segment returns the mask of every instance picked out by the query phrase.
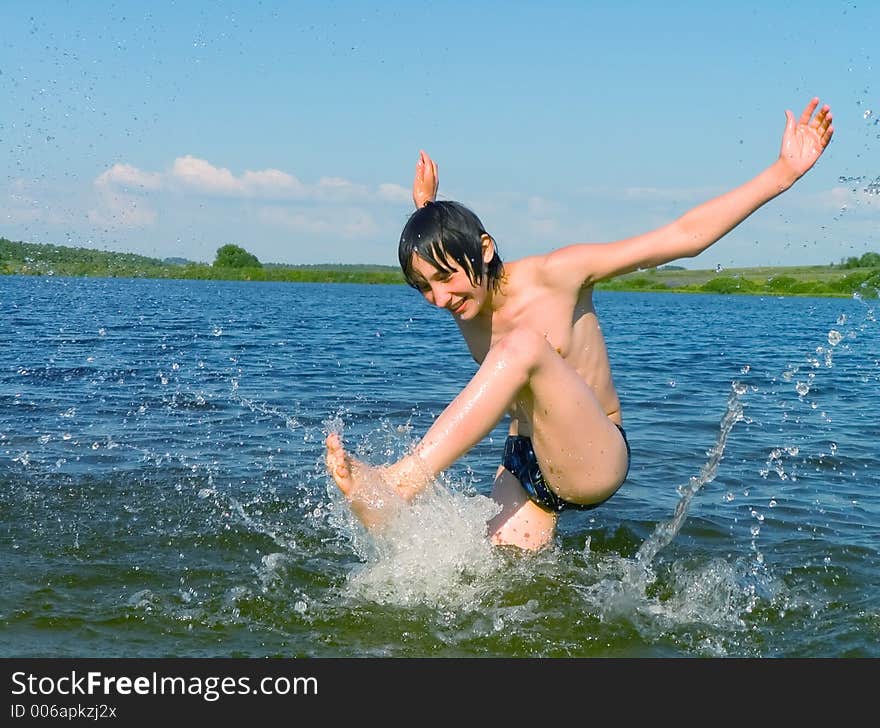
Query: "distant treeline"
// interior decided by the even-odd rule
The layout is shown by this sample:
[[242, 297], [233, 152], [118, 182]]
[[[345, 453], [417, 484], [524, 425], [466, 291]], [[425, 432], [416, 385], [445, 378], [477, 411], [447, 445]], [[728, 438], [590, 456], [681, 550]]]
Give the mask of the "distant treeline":
[[75, 247], [16, 242], [0, 237], [0, 274], [73, 276], [84, 277], [148, 278], [311, 282], [403, 283], [403, 277], [397, 266], [331, 264], [305, 265], [262, 264], [256, 257], [239, 246], [225, 245], [218, 249], [215, 261], [211, 264], [194, 262], [179, 258], [161, 259], [138, 255]]
[[[257, 257], [240, 246], [229, 244], [219, 247], [213, 264], [192, 262], [181, 258], [158, 258], [75, 247], [15, 242], [0, 237], [0, 274], [141, 278], [150, 278], [300, 282], [404, 283], [403, 275], [396, 266], [337, 264], [293, 265], [260, 262]], [[872, 298], [877, 297], [880, 286], [880, 253], [870, 252], [858, 257], [850, 257], [828, 266], [777, 267], [732, 269], [726, 271], [690, 270], [674, 265], [634, 272], [597, 285], [604, 290], [774, 295], [849, 296], [856, 294]]]
[[880, 253], [872, 252], [868, 252], [859, 257], [852, 256], [841, 260], [838, 267], [847, 269], [860, 268], [880, 268]]

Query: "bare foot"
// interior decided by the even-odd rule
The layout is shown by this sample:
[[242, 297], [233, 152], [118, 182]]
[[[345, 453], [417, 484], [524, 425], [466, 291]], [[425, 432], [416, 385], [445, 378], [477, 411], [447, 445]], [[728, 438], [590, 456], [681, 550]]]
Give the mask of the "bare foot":
[[329, 473], [348, 500], [353, 513], [368, 529], [373, 530], [380, 528], [390, 520], [404, 502], [402, 495], [384, 476], [388, 468], [375, 468], [353, 458], [346, 453], [338, 434], [332, 432], [326, 439], [326, 463]]

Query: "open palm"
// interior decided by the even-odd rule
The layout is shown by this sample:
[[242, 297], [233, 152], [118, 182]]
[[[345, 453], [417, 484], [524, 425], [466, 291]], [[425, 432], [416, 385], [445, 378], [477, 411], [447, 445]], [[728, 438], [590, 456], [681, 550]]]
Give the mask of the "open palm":
[[813, 98], [807, 105], [797, 121], [790, 110], [786, 110], [786, 125], [781, 146], [780, 157], [798, 178], [807, 172], [816, 162], [830, 142], [833, 133], [832, 116], [829, 105], [825, 105], [813, 116], [819, 104], [819, 98]]

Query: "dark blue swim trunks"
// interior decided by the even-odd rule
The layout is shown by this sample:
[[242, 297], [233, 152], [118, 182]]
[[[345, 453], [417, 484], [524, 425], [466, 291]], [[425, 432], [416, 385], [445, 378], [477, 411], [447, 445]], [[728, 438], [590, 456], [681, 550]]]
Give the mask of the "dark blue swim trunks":
[[[546, 510], [558, 512], [565, 510], [590, 510], [605, 502], [583, 505], [565, 501], [553, 492], [545, 482], [538, 463], [530, 438], [526, 436], [508, 436], [505, 445], [502, 465], [518, 479], [532, 501]], [[628, 459], [627, 466], [627, 476], [631, 460], [631, 450], [624, 429], [617, 425], [626, 445]]]

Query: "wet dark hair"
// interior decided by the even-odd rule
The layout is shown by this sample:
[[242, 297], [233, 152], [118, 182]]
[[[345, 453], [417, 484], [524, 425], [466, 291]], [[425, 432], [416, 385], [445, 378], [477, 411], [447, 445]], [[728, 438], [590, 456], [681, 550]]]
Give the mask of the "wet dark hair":
[[412, 214], [401, 233], [398, 251], [400, 265], [407, 283], [412, 287], [419, 289], [419, 280], [413, 268], [413, 255], [417, 255], [441, 271], [451, 273], [453, 269], [450, 258], [463, 268], [472, 284], [480, 284], [484, 274], [488, 276], [490, 287], [497, 288], [503, 271], [503, 264], [495, 245], [494, 257], [485, 267], [482, 257], [482, 235], [487, 233], [478, 217], [464, 205], [451, 201], [430, 202]]

